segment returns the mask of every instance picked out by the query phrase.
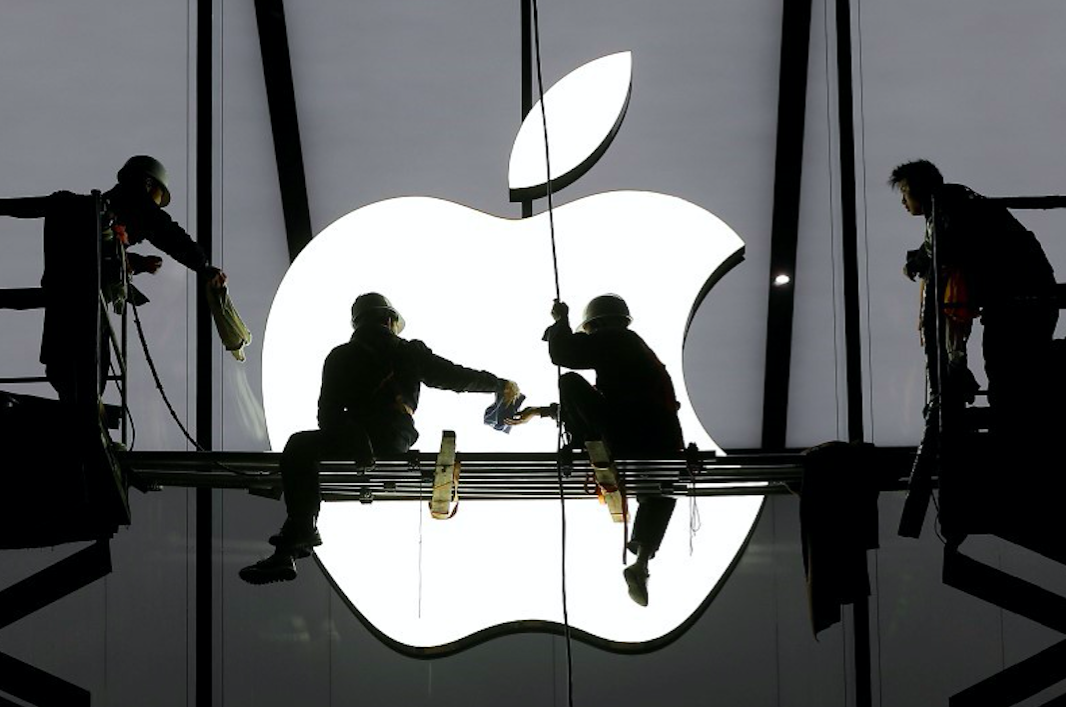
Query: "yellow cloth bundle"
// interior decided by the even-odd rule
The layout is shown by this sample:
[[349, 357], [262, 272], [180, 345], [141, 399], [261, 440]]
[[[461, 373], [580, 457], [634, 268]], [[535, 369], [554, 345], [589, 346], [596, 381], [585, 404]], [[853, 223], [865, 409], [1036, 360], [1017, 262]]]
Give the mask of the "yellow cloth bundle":
[[227, 287], [213, 287], [210, 282], [205, 284], [208, 303], [219, 336], [225, 348], [239, 361], [245, 361], [244, 347], [250, 344], [252, 340], [252, 335], [242, 320], [231, 298]]

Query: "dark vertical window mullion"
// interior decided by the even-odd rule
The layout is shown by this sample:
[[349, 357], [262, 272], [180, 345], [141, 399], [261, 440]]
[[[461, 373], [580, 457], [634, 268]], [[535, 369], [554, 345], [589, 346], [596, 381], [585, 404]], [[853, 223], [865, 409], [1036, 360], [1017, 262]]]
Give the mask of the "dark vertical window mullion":
[[836, 0], [836, 24], [837, 46], [841, 224], [844, 291], [844, 314], [848, 436], [850, 442], [864, 441], [864, 433], [859, 288], [854, 119], [850, 0]]
[[[843, 280], [848, 439], [854, 443], [864, 441], [864, 423], [860, 322], [855, 160], [854, 113], [850, 0], [835, 0], [836, 19], [837, 84], [839, 135], [841, 228]], [[857, 707], [870, 707], [872, 703], [869, 598], [862, 597], [853, 602], [854, 659], [856, 702]]]
[[[196, 227], [197, 241], [208, 257], [212, 257], [213, 195], [213, 0], [197, 0], [196, 51]], [[196, 490], [195, 547], [195, 704], [199, 707], [211, 707], [213, 694], [213, 569], [212, 565], [213, 535], [213, 489], [201, 488]], [[195, 337], [196, 341], [196, 442], [202, 448], [209, 451], [213, 446], [211, 326], [211, 319], [205, 291], [196, 277]]]
[[296, 106], [291, 62], [283, 0], [256, 0], [255, 9], [267, 99], [289, 255], [292, 262], [310, 241], [312, 236], [305, 171]]
[[[532, 109], [533, 103], [533, 46], [532, 0], [519, 0], [520, 4], [521, 26], [521, 117], [523, 121]], [[531, 198], [522, 201], [522, 217], [527, 218], [533, 215], [533, 202]]]
[[[762, 447], [767, 450], [784, 449], [786, 440], [794, 303], [796, 254], [797, 248], [805, 122], [812, 0], [784, 0], [783, 7], [781, 53], [770, 261], [762, 435]], [[787, 275], [791, 280], [786, 284], [775, 284], [778, 275]]]

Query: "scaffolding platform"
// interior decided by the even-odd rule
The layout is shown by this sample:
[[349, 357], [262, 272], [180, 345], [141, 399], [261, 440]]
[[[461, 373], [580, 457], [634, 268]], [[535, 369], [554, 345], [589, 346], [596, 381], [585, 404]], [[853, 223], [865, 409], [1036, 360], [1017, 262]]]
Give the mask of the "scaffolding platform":
[[[805, 460], [799, 452], [770, 453], [762, 452], [720, 454], [691, 450], [681, 455], [615, 460], [629, 494], [658, 493], [677, 496], [763, 495], [795, 492], [802, 481]], [[596, 498], [594, 468], [585, 452], [505, 453], [459, 453], [455, 454], [462, 467], [461, 494], [464, 501], [559, 499], [561, 492], [567, 499]], [[120, 453], [120, 461], [144, 480], [165, 487], [199, 487], [247, 490], [253, 494], [277, 498], [281, 497], [280, 452], [150, 452]], [[432, 493], [437, 453], [413, 451], [403, 456], [378, 458], [374, 470], [360, 471], [352, 460], [323, 461], [319, 470], [323, 500], [362, 502], [428, 500]], [[881, 450], [892, 469], [899, 471], [883, 490], [903, 490], [914, 454], [914, 448], [885, 448]]]
[[0, 477], [4, 486], [0, 498], [0, 549], [46, 547], [77, 541], [100, 540], [112, 537], [120, 526], [131, 523], [125, 477], [115, 457], [105, 418], [78, 421], [68, 406], [51, 399], [0, 391]]

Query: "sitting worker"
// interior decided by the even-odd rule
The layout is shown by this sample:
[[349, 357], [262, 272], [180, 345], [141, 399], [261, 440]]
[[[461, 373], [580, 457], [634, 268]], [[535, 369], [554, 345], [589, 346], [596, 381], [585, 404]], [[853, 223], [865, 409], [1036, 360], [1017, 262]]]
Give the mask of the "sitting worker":
[[101, 285], [107, 300], [118, 304], [127, 297], [125, 273], [157, 272], [163, 263], [159, 256], [144, 256], [124, 249], [146, 240], [219, 288], [226, 282], [225, 273], [209, 264], [209, 258], [185, 230], [163, 210], [170, 202], [166, 171], [160, 162], [147, 155], [132, 156], [117, 173], [117, 184], [102, 194], [101, 213], [96, 214], [93, 196], [60, 191], [47, 196], [0, 199], [0, 215], [44, 219], [44, 270], [42, 281], [45, 303], [45, 316], [40, 358], [46, 369], [46, 376], [63, 401], [84, 400], [94, 402], [101, 391], [111, 357], [105, 333], [101, 335], [99, 354], [101, 389], [93, 391], [90, 382], [97, 377], [92, 359], [97, 334], [96, 258], [98, 218], [103, 235]]
[[[559, 414], [572, 446], [583, 448], [586, 441], [603, 440], [615, 459], [682, 453], [684, 445], [678, 414], [679, 407], [671, 379], [665, 367], [641, 337], [628, 327], [632, 321], [627, 304], [617, 295], [605, 294], [591, 300], [585, 310], [579, 333], [572, 332], [568, 319], [569, 309], [564, 302], [556, 302], [550, 312], [556, 321], [545, 333], [552, 363], [566, 368], [596, 370], [596, 385], [591, 385], [580, 374], [569, 372], [561, 376]], [[659, 548], [674, 508], [675, 499], [660, 495], [638, 496], [639, 506], [628, 548], [637, 555], [636, 562], [623, 571], [631, 599], [643, 607], [648, 603], [648, 564]], [[526, 408], [515, 415], [514, 424], [521, 424], [536, 416], [555, 415], [554, 406], [546, 408]]]
[[413, 416], [418, 404], [421, 385], [460, 392], [499, 392], [504, 400], [513, 401], [521, 394], [516, 384], [487, 372], [466, 368], [434, 354], [422, 341], [399, 338], [406, 322], [385, 296], [374, 292], [357, 296], [351, 308], [351, 322], [354, 332], [349, 342], [334, 348], [324, 362], [318, 412], [319, 430], [297, 432], [290, 437], [283, 451], [280, 465], [287, 516], [279, 533], [269, 539], [276, 548], [274, 555], [242, 569], [239, 576], [253, 585], [295, 579], [295, 558], [305, 557], [322, 541], [316, 526], [321, 500], [317, 466], [324, 459], [352, 459], [360, 468], [372, 468], [375, 454], [395, 455], [407, 452], [418, 438]]
[[[1040, 439], [1052, 433], [1047, 427], [1051, 370], [1051, 343], [1059, 315], [1053, 296], [1055, 285], [1054, 272], [1038, 240], [1003, 206], [959, 184], [947, 184], [936, 166], [925, 159], [897, 165], [888, 183], [901, 192], [904, 210], [925, 220], [923, 243], [908, 253], [903, 273], [911, 279], [920, 278], [923, 284], [923, 303], [920, 326], [929, 363], [935, 360], [937, 313], [934, 303], [943, 302], [945, 318], [943, 335], [947, 374], [943, 386], [945, 407], [959, 407], [972, 400], [976, 386], [966, 366], [966, 347], [973, 319], [979, 316], [983, 327], [982, 345], [993, 431], [1005, 445], [1016, 445], [1019, 439]], [[938, 274], [939, 293], [932, 293], [933, 232], [940, 266]]]

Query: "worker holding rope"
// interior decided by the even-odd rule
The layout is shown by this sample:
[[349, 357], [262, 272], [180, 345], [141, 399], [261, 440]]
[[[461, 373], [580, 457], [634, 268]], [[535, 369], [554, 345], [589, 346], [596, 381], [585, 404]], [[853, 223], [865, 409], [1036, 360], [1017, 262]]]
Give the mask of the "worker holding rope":
[[[632, 319], [626, 302], [616, 294], [605, 294], [592, 299], [587, 306], [578, 333], [571, 330], [568, 306], [559, 300], [552, 306], [551, 314], [555, 321], [544, 334], [552, 363], [565, 368], [596, 371], [595, 387], [572, 370], [559, 378], [560, 405], [543, 408], [533, 407], [522, 409], [511, 419], [512, 424], [522, 424], [535, 417], [553, 415], [557, 409], [572, 447], [583, 449], [586, 442], [596, 440], [605, 442], [615, 458], [635, 458], [681, 453], [684, 445], [674, 388], [667, 369], [640, 336], [629, 328]], [[641, 495], [628, 550], [638, 555], [635, 563], [623, 570], [630, 597], [642, 607], [648, 604], [648, 564], [659, 549], [674, 508], [675, 499], [660, 495]]]
[[[156, 273], [163, 264], [161, 257], [140, 255], [125, 249], [146, 240], [198, 274], [200, 278], [216, 287], [223, 287], [227, 275], [210, 265], [208, 257], [186, 231], [163, 210], [170, 203], [167, 174], [162, 164], [148, 155], [132, 156], [117, 173], [117, 184], [102, 195], [99, 215], [93, 197], [62, 190], [47, 196], [0, 199], [0, 215], [44, 219], [44, 273], [41, 281], [46, 304], [40, 359], [46, 368], [46, 376], [62, 401], [70, 402], [78, 398], [95, 401], [101, 390], [93, 391], [89, 382], [97, 377], [82, 342], [95, 341], [97, 298], [91, 294], [94, 289], [98, 218], [104, 239], [102, 258], [102, 285], [105, 298], [120, 307], [127, 299], [135, 304], [148, 300], [128, 286], [127, 274]], [[101, 387], [109, 365], [110, 355], [106, 336], [102, 336], [99, 357]]]
[[296, 579], [295, 559], [308, 556], [312, 548], [323, 543], [316, 526], [321, 500], [317, 466], [324, 459], [352, 459], [358, 467], [367, 470], [373, 467], [375, 454], [394, 455], [407, 452], [419, 437], [412, 418], [419, 402], [421, 385], [458, 392], [494, 392], [504, 403], [513, 404], [520, 396], [518, 385], [487, 372], [465, 368], [433, 353], [422, 341], [399, 338], [406, 322], [385, 296], [368, 292], [356, 298], [351, 308], [351, 322], [354, 332], [349, 342], [334, 348], [324, 363], [318, 413], [319, 429], [292, 434], [283, 451], [280, 466], [287, 517], [279, 533], [269, 538], [276, 551], [272, 556], [240, 570], [240, 577], [253, 585]]

